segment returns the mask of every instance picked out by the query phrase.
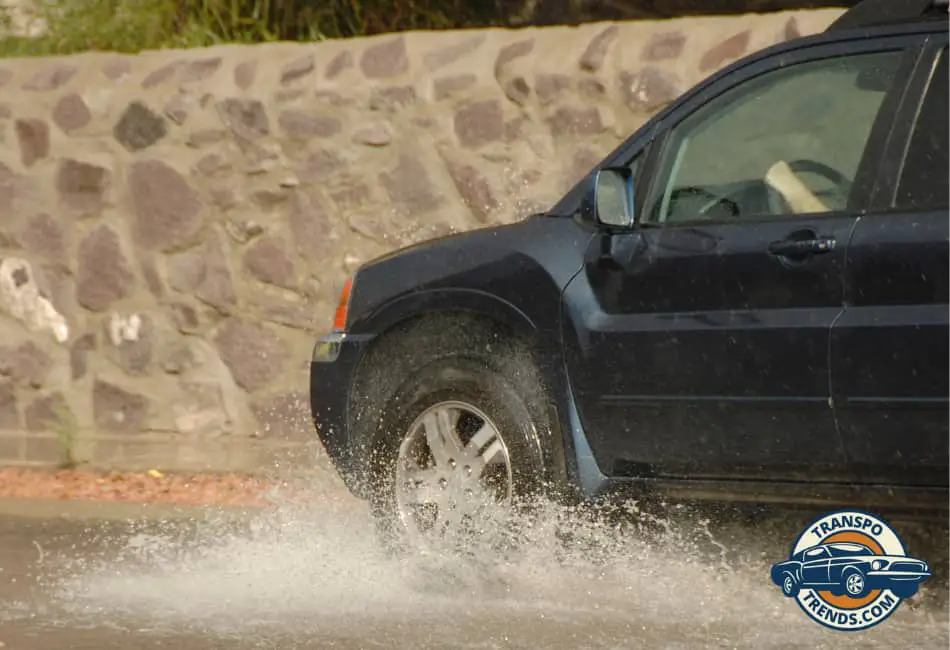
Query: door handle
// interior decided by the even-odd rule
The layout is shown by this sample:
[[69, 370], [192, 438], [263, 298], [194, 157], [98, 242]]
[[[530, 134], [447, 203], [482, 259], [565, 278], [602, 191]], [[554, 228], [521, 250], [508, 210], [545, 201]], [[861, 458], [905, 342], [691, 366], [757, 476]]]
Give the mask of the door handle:
[[780, 257], [797, 258], [803, 258], [815, 255], [827, 253], [835, 249], [837, 240], [833, 237], [820, 237], [813, 236], [803, 239], [796, 239], [792, 238], [776, 241], [769, 244], [768, 249], [769, 253]]

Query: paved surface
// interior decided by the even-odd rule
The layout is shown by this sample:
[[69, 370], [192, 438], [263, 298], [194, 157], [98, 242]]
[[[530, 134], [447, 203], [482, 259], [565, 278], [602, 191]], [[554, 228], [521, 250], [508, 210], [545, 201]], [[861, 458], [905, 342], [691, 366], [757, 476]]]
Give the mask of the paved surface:
[[[916, 608], [905, 605], [881, 627], [852, 635], [827, 631], [809, 620], [768, 582], [765, 567], [785, 550], [797, 523], [789, 519], [709, 529], [668, 519], [671, 530], [657, 545], [630, 533], [573, 524], [573, 537], [590, 543], [565, 551], [542, 525], [522, 553], [506, 559], [477, 548], [467, 563], [446, 555], [400, 562], [382, 555], [376, 547], [364, 507], [340, 500], [303, 510], [283, 508], [265, 514], [117, 505], [72, 506], [0, 502], [0, 638], [5, 650], [103, 650], [301, 648], [523, 648], [580, 650], [586, 648], [946, 648], [950, 642], [946, 612], [945, 559], [936, 559], [943, 576]], [[946, 534], [937, 530], [938, 547], [946, 546]]]

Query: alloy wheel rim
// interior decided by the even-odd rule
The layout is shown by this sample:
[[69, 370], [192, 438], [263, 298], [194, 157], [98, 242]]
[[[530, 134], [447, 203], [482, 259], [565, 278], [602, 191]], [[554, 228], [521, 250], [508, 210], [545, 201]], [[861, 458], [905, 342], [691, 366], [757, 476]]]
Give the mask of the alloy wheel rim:
[[410, 426], [399, 448], [396, 467], [396, 508], [401, 523], [412, 537], [423, 541], [479, 527], [479, 517], [486, 508], [501, 506], [507, 509], [513, 500], [513, 474], [508, 449], [496, 424], [480, 409], [464, 401], [453, 400], [436, 403], [420, 414]]

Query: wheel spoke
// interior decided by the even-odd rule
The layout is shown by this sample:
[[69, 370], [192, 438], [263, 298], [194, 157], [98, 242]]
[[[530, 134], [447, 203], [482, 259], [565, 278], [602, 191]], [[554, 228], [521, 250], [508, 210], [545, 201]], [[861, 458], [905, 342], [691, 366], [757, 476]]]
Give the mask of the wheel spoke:
[[427, 443], [437, 465], [442, 466], [448, 463], [449, 459], [460, 454], [461, 444], [456, 430], [457, 414], [451, 413], [447, 408], [426, 415], [423, 421], [423, 425]]
[[[434, 534], [442, 527], [455, 528], [467, 517], [479, 519], [482, 506], [494, 506], [498, 501], [501, 488], [510, 499], [512, 487], [512, 473], [505, 444], [498, 429], [483, 412], [463, 402], [447, 401], [431, 406], [414, 424], [400, 447], [396, 475], [396, 503], [401, 520], [412, 534], [424, 537]], [[492, 474], [490, 486], [486, 485], [486, 465], [505, 469], [504, 476]], [[473, 435], [468, 438], [469, 421], [479, 425]], [[506, 485], [496, 485], [503, 479]]]
[[471, 438], [466, 448], [467, 453], [472, 457], [478, 456], [481, 449], [493, 439], [497, 438], [497, 433], [492, 426], [487, 423], [483, 423], [479, 429]]
[[438, 411], [439, 425], [442, 435], [446, 445], [446, 450], [453, 456], [459, 456], [462, 452], [463, 446], [459, 437], [457, 427], [461, 413], [456, 409], [443, 409]]
[[465, 449], [465, 454], [475, 471], [480, 472], [487, 465], [496, 460], [504, 461], [504, 447], [495, 428], [486, 422], [472, 437]]

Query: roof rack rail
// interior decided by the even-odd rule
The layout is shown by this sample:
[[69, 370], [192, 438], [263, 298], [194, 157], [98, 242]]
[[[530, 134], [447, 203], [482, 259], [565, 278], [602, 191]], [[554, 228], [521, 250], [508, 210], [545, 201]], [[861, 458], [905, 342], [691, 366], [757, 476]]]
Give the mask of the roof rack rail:
[[947, 16], [950, 9], [950, 0], [862, 0], [847, 10], [825, 30], [829, 32], [909, 22]]

